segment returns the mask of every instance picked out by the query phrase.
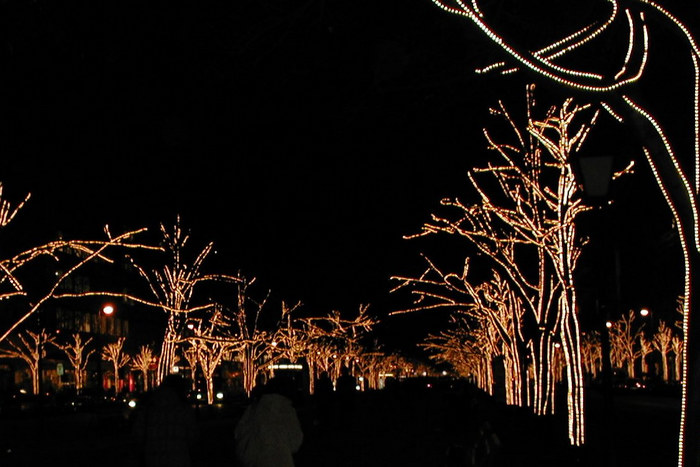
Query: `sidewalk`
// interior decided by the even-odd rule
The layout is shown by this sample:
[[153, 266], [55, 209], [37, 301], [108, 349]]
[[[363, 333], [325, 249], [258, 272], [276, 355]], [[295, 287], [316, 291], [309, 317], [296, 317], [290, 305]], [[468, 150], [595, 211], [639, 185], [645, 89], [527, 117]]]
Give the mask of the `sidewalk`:
[[[527, 410], [508, 406], [461, 385], [434, 387], [417, 384], [405, 384], [391, 391], [358, 393], [354, 405], [342, 411], [335, 409], [322, 414], [309, 398], [297, 408], [305, 435], [302, 447], [295, 457], [297, 467], [391, 467], [469, 467], [473, 459], [491, 467], [570, 466], [611, 467], [674, 466], [679, 412], [676, 399], [671, 398], [627, 395], [617, 397], [609, 418], [610, 443], [606, 445], [604, 435], [605, 416], [600, 395], [592, 391], [587, 395], [588, 443], [584, 449], [570, 449], [566, 436], [566, 418], [563, 412], [551, 417], [536, 417]], [[0, 420], [0, 443], [13, 449], [12, 456], [0, 455], [2, 467], [55, 465], [121, 467], [136, 465], [135, 448], [129, 432], [129, 424], [122, 414], [73, 414]], [[200, 436], [192, 451], [193, 467], [234, 466], [233, 432], [243, 406], [200, 409], [198, 417]], [[472, 449], [480, 438], [482, 442], [476, 453]]]

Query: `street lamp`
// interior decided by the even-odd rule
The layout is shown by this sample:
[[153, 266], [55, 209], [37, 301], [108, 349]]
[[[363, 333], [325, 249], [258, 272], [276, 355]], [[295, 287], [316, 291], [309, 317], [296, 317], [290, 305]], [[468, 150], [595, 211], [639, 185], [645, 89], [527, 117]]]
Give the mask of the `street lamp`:
[[643, 317], [647, 317], [650, 313], [648, 309], [646, 308], [642, 308], [639, 313]]
[[[610, 443], [611, 427], [609, 416], [613, 409], [612, 380], [612, 368], [610, 356], [610, 339], [609, 332], [613, 325], [608, 316], [609, 311], [608, 307], [602, 307], [600, 301], [602, 286], [600, 279], [602, 270], [599, 252], [596, 258], [598, 282], [595, 304], [599, 321], [601, 341], [601, 371], [603, 391], [603, 441], [605, 455], [608, 465], [614, 465], [612, 447]], [[584, 197], [588, 204], [600, 207], [611, 204], [607, 199], [612, 174], [613, 156], [596, 156], [594, 157], [579, 157], [573, 166], [575, 174], [583, 187]], [[617, 304], [619, 304], [619, 254], [617, 250], [617, 245], [613, 243], [615, 250], [615, 262], [614, 275], [617, 297]], [[598, 224], [597, 234], [601, 245], [607, 244], [609, 233]], [[609, 209], [600, 214], [609, 215]]]
[[102, 311], [103, 314], [107, 316], [111, 316], [115, 311], [115, 307], [111, 304], [107, 303], [109, 304], [104, 304], [101, 311]]

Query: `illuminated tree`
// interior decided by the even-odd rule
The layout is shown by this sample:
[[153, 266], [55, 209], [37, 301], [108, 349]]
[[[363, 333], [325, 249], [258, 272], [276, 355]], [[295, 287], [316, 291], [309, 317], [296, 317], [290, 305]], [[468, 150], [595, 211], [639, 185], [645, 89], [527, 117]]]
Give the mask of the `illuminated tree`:
[[488, 393], [492, 393], [492, 382], [491, 361], [488, 352], [484, 352], [477, 342], [474, 335], [470, 331], [465, 319], [459, 319], [452, 317], [453, 325], [450, 329], [443, 331], [436, 335], [429, 335], [420, 346], [431, 352], [430, 359], [449, 364], [457, 373], [463, 377], [472, 379], [478, 387]]
[[597, 332], [591, 332], [583, 334], [581, 351], [584, 364], [586, 371], [595, 379], [602, 365], [602, 348], [600, 338], [600, 334]]
[[422, 232], [409, 238], [439, 233], [445, 233], [464, 237], [494, 263], [517, 297], [523, 310], [524, 327], [532, 331], [528, 338], [535, 373], [534, 408], [536, 413], [543, 414], [552, 409], [550, 363], [555, 335], [562, 341], [566, 365], [568, 391], [569, 437], [572, 444], [579, 445], [584, 442], [583, 380], [576, 292], [573, 276], [581, 251], [581, 241], [576, 231], [576, 220], [580, 214], [590, 209], [582, 203], [580, 186], [574, 176], [572, 161], [584, 142], [598, 113], [580, 123], [589, 105], [577, 106], [569, 98], [559, 108], [551, 107], [540, 120], [534, 117], [534, 102], [530, 85], [527, 95], [527, 122], [522, 131], [502, 104], [491, 112], [502, 117], [513, 134], [512, 143], [498, 143], [485, 131], [488, 147], [497, 154], [498, 161], [469, 172], [469, 180], [480, 198], [479, 204], [464, 204], [458, 199], [443, 199], [441, 204], [457, 212], [455, 217], [432, 215], [432, 221], [424, 224]]
[[[553, 38], [548, 44], [520, 46], [509, 40], [507, 31], [499, 31], [494, 22], [494, 9], [481, 10], [477, 1], [467, 2], [460, 0], [431, 0], [441, 9], [469, 20], [504, 53], [507, 59], [479, 69], [479, 73], [496, 72], [508, 74], [524, 68], [563, 86], [598, 95], [600, 106], [620, 122], [630, 121], [640, 134], [646, 159], [677, 223], [685, 267], [683, 335], [683, 369], [678, 466], [683, 466], [687, 460], [694, 467], [700, 460], [700, 447], [696, 442], [686, 443], [687, 433], [692, 436], [700, 430], [700, 399], [694, 396], [700, 387], [700, 355], [695, 346], [700, 344], [700, 319], [690, 319], [691, 310], [698, 310], [691, 298], [692, 285], [698, 286], [699, 277], [696, 270], [700, 261], [700, 226], [697, 206], [700, 187], [700, 49], [689, 28], [666, 8], [652, 1], [621, 2], [617, 0], [594, 3], [608, 10], [590, 23], [582, 27], [578, 23], [562, 37]], [[692, 138], [677, 138], [674, 145], [657, 118], [637, 101], [648, 101], [649, 95], [635, 96], [641, 91], [659, 89], [659, 82], [652, 77], [650, 86], [631, 86], [645, 78], [653, 50], [661, 57], [676, 57], [685, 59], [687, 63], [661, 64], [666, 85], [686, 89], [687, 94], [674, 108], [676, 116], [682, 106], [688, 106], [693, 118], [687, 129]], [[653, 39], [650, 29], [658, 36], [668, 34], [674, 46], [671, 54], [668, 45], [654, 49], [649, 46]], [[567, 56], [587, 49], [582, 68]], [[529, 37], [542, 37], [542, 32], [562, 30], [540, 24], [540, 32]], [[580, 21], [573, 5], [560, 11]], [[560, 18], [552, 18], [552, 14], [542, 14], [546, 21], [567, 24]], [[529, 9], [537, 13], [541, 5], [528, 4]], [[610, 56], [619, 58], [617, 65], [610, 66]], [[610, 55], [611, 46], [624, 53]], [[663, 93], [656, 93], [666, 104], [667, 96]], [[685, 84], [680, 80], [683, 75], [689, 79]], [[589, 8], [592, 2], [581, 2]], [[660, 24], [659, 28], [653, 29], [653, 24]]]
[[677, 381], [681, 381], [682, 373], [682, 359], [683, 341], [681, 336], [674, 334], [671, 341], [671, 346], [674, 353], [674, 360], [675, 378]]
[[642, 335], [641, 328], [634, 326], [635, 318], [634, 310], [630, 310], [626, 316], [623, 315], [619, 320], [615, 321], [610, 329], [610, 344], [616, 354], [616, 359], [621, 364], [625, 364], [627, 369], [627, 374], [629, 378], [635, 378], [635, 369], [634, 362], [642, 355], [636, 343]]
[[241, 347], [243, 343], [230, 333], [231, 323], [225, 314], [222, 306], [218, 305], [203, 319], [191, 319], [188, 324], [191, 334], [184, 339], [190, 345], [183, 353], [189, 362], [193, 388], [197, 365], [201, 370], [206, 384], [207, 404], [214, 404], [214, 392], [213, 379], [215, 373], [225, 356]]
[[119, 392], [119, 370], [124, 367], [130, 362], [130, 356], [123, 352], [123, 346], [126, 338], [122, 337], [115, 342], [105, 345], [102, 349], [101, 356], [103, 360], [108, 361], [112, 364], [113, 372], [115, 397]]
[[300, 358], [306, 355], [309, 342], [309, 337], [301, 326], [302, 321], [292, 319], [292, 314], [301, 307], [301, 301], [291, 307], [283, 301], [281, 306], [282, 312], [281, 323], [274, 334], [272, 340], [275, 351], [279, 354], [281, 358], [285, 359], [291, 363], [295, 363]]
[[269, 298], [270, 292], [260, 301], [253, 300], [249, 294], [249, 287], [254, 284], [256, 278], [248, 279], [239, 273], [237, 277], [237, 290], [235, 307], [232, 311], [233, 315], [232, 321], [237, 338], [236, 355], [242, 364], [243, 384], [244, 389], [249, 397], [255, 385], [257, 374], [267, 365], [271, 365], [276, 358], [273, 354], [273, 334], [262, 328], [259, 323], [261, 314]]
[[[303, 321], [316, 350], [316, 355], [308, 354], [314, 363], [315, 367], [317, 363], [323, 367], [323, 371], [327, 371], [334, 382], [340, 376], [341, 368], [346, 365], [353, 372], [355, 362], [362, 350], [361, 342], [377, 322], [374, 318], [370, 317], [367, 312], [369, 305], [361, 305], [356, 316], [351, 319], [343, 318], [340, 312], [335, 310], [323, 317], [305, 318]], [[325, 360], [319, 357], [325, 356]]]
[[149, 370], [154, 357], [152, 349], [148, 345], [140, 346], [139, 352], [131, 359], [131, 368], [136, 371], [140, 371], [143, 379], [143, 390], [148, 392], [149, 386]]
[[668, 355], [672, 350], [673, 331], [664, 321], [660, 321], [658, 328], [653, 337], [653, 341], [654, 347], [661, 353], [662, 371], [664, 381], [669, 381]]
[[175, 352], [178, 341], [184, 330], [189, 315], [213, 307], [211, 302], [195, 305], [191, 304], [196, 287], [205, 282], [235, 282], [236, 278], [221, 274], [206, 274], [202, 272], [203, 263], [213, 250], [213, 243], [207, 244], [189, 265], [183, 257], [190, 236], [183, 231], [178, 217], [174, 226], [170, 230], [161, 223], [162, 245], [170, 261], [161, 268], [148, 271], [131, 260], [141, 276], [148, 284], [153, 300], [149, 300], [131, 295], [117, 294], [143, 304], [161, 309], [167, 315], [167, 322], [160, 353], [156, 377], [158, 385], [166, 375], [171, 374], [175, 361]]
[[508, 281], [503, 280], [496, 271], [492, 271], [493, 279], [474, 286], [468, 277], [469, 267], [469, 258], [465, 262], [464, 269], [460, 275], [442, 272], [433, 262], [426, 258], [429, 267], [419, 278], [393, 277], [402, 282], [394, 291], [411, 285], [413, 294], [417, 296], [414, 307], [398, 313], [411, 312], [432, 309], [444, 309], [479, 320], [488, 320], [488, 328], [495, 332], [494, 341], [490, 343], [491, 354], [503, 356], [504, 369], [507, 376], [506, 396], [508, 404], [524, 405], [523, 391], [527, 388], [527, 373], [522, 371], [526, 344], [522, 334], [523, 312], [520, 300], [510, 288]]
[[44, 356], [46, 345], [55, 342], [55, 336], [47, 331], [42, 329], [39, 333], [28, 330], [18, 334], [15, 338], [10, 338], [6, 340], [7, 347], [0, 349], [0, 358], [17, 358], [23, 360], [27, 365], [29, 369], [32, 381], [32, 393], [38, 396], [40, 389], [40, 360]]
[[648, 355], [654, 352], [653, 341], [645, 336], [643, 333], [639, 337], [639, 345], [640, 343], [639, 351], [639, 355], [641, 363], [641, 369], [643, 375], [649, 372], [648, 363], [646, 359]]
[[72, 336], [72, 341], [66, 344], [62, 344], [55, 342], [52, 343], [65, 353], [74, 371], [75, 387], [77, 394], [81, 391], [84, 386], [84, 379], [87, 366], [90, 356], [94, 353], [96, 349], [91, 349], [86, 352], [87, 346], [92, 342], [93, 338], [89, 337], [83, 341], [79, 333], [75, 332]]

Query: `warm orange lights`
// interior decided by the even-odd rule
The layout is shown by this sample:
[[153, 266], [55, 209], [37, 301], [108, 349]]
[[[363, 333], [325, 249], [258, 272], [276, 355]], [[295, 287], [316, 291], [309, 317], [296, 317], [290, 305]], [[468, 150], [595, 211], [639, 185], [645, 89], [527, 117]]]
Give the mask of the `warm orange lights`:
[[[583, 145], [598, 114], [587, 105], [577, 106], [569, 98], [559, 107], [550, 107], [538, 118], [533, 96], [534, 85], [527, 88], [527, 122], [516, 122], [501, 101], [490, 113], [502, 118], [512, 135], [510, 141], [498, 142], [484, 129], [488, 147], [496, 156], [484, 167], [471, 169], [468, 178], [480, 202], [468, 205], [457, 199], [443, 199], [440, 204], [454, 212], [451, 216], [433, 214], [420, 233], [407, 238], [442, 233], [464, 237], [493, 263], [493, 280], [474, 284], [469, 276], [469, 259], [460, 272], [445, 272], [427, 257], [428, 268], [419, 278], [393, 277], [401, 283], [393, 290], [409, 287], [415, 298], [414, 306], [402, 312], [447, 308], [467, 320], [452, 334], [433, 336], [426, 346], [445, 358], [453, 359], [460, 351], [478, 355], [470, 360], [452, 364], [470, 372], [487, 392], [491, 392], [492, 376], [491, 360], [502, 355], [508, 382], [505, 390], [507, 402], [515, 404], [530, 403], [536, 415], [553, 412], [555, 383], [563, 370], [566, 374], [570, 442], [576, 446], [584, 443], [583, 366], [575, 284], [572, 277], [583, 245], [576, 231], [577, 216], [591, 209], [582, 202], [580, 188], [573, 174], [572, 160]], [[530, 370], [522, 370], [525, 354], [529, 357]], [[536, 268], [522, 258], [536, 258]]]

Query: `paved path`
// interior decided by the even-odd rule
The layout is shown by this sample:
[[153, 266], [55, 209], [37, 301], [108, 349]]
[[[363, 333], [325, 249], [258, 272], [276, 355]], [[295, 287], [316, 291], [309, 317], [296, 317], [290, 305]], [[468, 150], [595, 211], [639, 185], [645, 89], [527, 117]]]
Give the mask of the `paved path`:
[[[567, 446], [564, 413], [544, 419], [532, 416], [525, 410], [505, 406], [483, 397], [475, 398], [457, 388], [429, 388], [425, 385], [411, 384], [392, 391], [358, 394], [352, 406], [320, 408], [308, 400], [298, 408], [305, 435], [304, 443], [296, 458], [297, 467], [354, 466], [378, 467], [397, 466], [465, 467], [471, 465], [471, 449], [478, 439], [489, 440], [494, 466], [522, 467], [573, 466], [609, 467], [674, 466], [678, 405], [676, 399], [644, 396], [616, 397], [612, 416], [605, 418], [601, 399], [594, 391], [588, 395], [589, 445], [585, 450], [573, 450]], [[137, 465], [134, 445], [129, 432], [129, 420], [121, 413], [114, 411], [88, 414], [69, 414], [0, 419], [0, 447], [12, 446], [12, 455], [0, 455], [0, 467], [58, 465], [116, 467]], [[235, 424], [243, 408], [239, 405], [208, 410], [200, 409], [199, 418], [200, 438], [192, 453], [194, 467], [217, 466], [235, 466], [232, 441]], [[498, 437], [500, 447], [494, 451], [494, 443], [485, 422]], [[484, 443], [477, 454], [486, 457]], [[605, 437], [604, 424], [607, 419], [609, 436]]]

